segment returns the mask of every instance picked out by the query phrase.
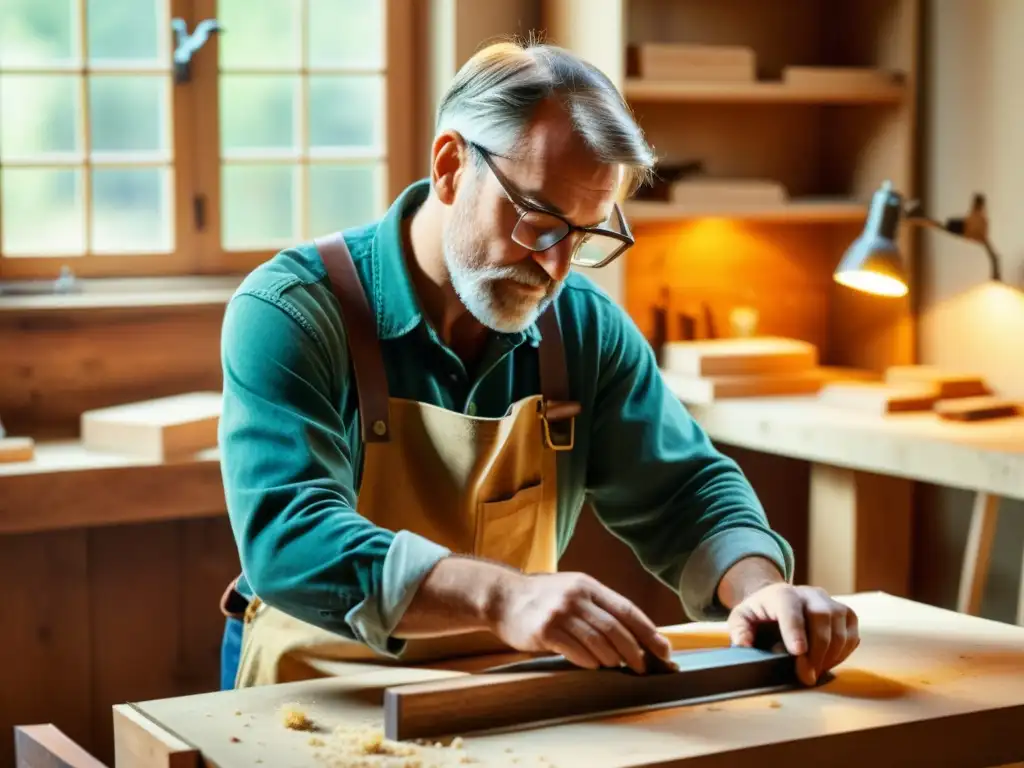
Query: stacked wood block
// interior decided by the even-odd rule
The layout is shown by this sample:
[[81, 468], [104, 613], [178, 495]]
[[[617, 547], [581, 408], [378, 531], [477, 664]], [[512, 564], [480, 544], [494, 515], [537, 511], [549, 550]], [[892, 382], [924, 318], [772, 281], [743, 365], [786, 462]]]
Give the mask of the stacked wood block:
[[1022, 412], [1019, 404], [995, 396], [983, 378], [977, 375], [922, 365], [892, 366], [885, 371], [884, 381], [865, 383], [840, 382], [827, 384], [819, 394], [819, 401], [831, 406], [878, 415], [906, 412], [933, 412], [943, 419], [958, 421], [973, 421], [1018, 415]]
[[674, 393], [685, 403], [704, 404], [727, 398], [812, 394], [818, 391], [824, 382], [836, 378], [861, 378], [868, 374], [820, 366], [817, 347], [811, 343], [795, 339], [765, 336], [746, 338], [730, 338], [689, 341], [676, 341], [665, 344], [662, 353], [662, 368], [664, 377]]
[[630, 75], [646, 79], [685, 82], [754, 82], [756, 78], [756, 58], [753, 49], [748, 47], [699, 44], [679, 44], [645, 43], [627, 48], [627, 69]]
[[8, 463], [29, 461], [34, 458], [34, 442], [31, 438], [25, 437], [15, 437], [0, 437], [0, 463]]

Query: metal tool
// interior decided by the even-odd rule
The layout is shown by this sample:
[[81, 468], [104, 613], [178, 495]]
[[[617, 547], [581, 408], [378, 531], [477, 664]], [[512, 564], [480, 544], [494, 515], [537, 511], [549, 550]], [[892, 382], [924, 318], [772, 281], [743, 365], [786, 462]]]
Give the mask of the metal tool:
[[[733, 659], [744, 662], [753, 660], [783, 657], [788, 656], [783, 644], [780, 630], [776, 622], [765, 622], [756, 627], [753, 646], [749, 648], [735, 646], [728, 648], [689, 650], [673, 652], [670, 664], [649, 651], [644, 652], [645, 675], [671, 673], [699, 667], [719, 666], [721, 661]], [[561, 655], [545, 655], [484, 669], [482, 673], [495, 673], [581, 670], [580, 667]], [[608, 671], [637, 675], [634, 670], [624, 666], [616, 668], [603, 668], [597, 671]]]

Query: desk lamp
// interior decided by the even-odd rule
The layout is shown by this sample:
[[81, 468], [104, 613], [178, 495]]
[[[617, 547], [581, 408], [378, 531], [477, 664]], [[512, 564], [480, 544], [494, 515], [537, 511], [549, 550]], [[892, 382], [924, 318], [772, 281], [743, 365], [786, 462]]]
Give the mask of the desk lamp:
[[984, 195], [975, 193], [970, 211], [965, 218], [947, 218], [944, 223], [926, 216], [918, 200], [904, 204], [902, 195], [894, 190], [890, 181], [885, 181], [873, 197], [864, 231], [848, 249], [834, 273], [835, 282], [858, 290], [883, 296], [900, 297], [908, 292], [907, 278], [896, 242], [900, 219], [905, 218], [908, 223], [937, 229], [984, 245], [991, 266], [991, 280], [1001, 281], [999, 258], [988, 240], [988, 224]]

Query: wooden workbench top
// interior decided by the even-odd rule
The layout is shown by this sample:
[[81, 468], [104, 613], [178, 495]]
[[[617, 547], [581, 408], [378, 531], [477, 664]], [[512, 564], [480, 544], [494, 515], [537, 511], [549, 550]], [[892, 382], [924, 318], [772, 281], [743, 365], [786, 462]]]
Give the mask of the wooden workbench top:
[[814, 397], [771, 397], [724, 400], [707, 405], [687, 405], [689, 411], [714, 441], [763, 452], [825, 464], [948, 486], [988, 492], [1005, 497], [1024, 499], [1024, 416], [967, 423], [944, 421], [932, 413], [903, 413], [880, 416], [843, 410], [819, 403]]
[[[151, 768], [169, 766], [194, 766], [202, 759], [221, 768], [255, 765], [305, 767], [323, 766], [458, 765], [461, 759], [476, 765], [608, 768], [750, 765], [904, 766], [908, 765], [997, 766], [1024, 759], [1024, 628], [967, 616], [878, 593], [841, 597], [859, 613], [862, 644], [830, 680], [813, 689], [766, 693], [724, 701], [703, 702], [483, 734], [451, 734], [462, 738], [460, 747], [415, 747], [408, 762], [395, 763], [378, 754], [351, 758], [361, 737], [370, 741], [380, 724], [383, 686], [468, 673], [453, 671], [352, 665], [341, 677], [125, 705], [115, 713], [116, 736], [127, 766], [127, 752], [162, 756], [131, 764]], [[665, 630], [677, 648], [725, 645], [728, 638], [723, 624], [694, 623]], [[320, 729], [312, 733], [284, 728], [282, 708], [295, 705]]]
[[0, 534], [90, 527], [125, 522], [146, 522], [223, 515], [226, 509], [217, 450], [204, 451], [182, 461], [169, 462], [153, 461], [112, 453], [86, 450], [77, 440], [36, 443], [34, 459], [23, 462], [0, 463]]

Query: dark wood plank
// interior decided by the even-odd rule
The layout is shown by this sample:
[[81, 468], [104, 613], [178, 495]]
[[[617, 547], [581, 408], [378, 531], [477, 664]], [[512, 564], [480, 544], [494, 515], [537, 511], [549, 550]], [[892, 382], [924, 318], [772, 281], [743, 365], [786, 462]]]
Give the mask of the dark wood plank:
[[0, 633], [0, 656], [3, 660], [2, 682], [0, 686], [0, 767], [6, 768], [14, 763], [13, 728], [18, 725], [48, 723], [56, 725], [75, 741], [87, 748], [91, 747], [92, 733], [89, 727], [91, 678], [90, 663], [91, 646], [86, 537], [83, 532], [64, 532], [0, 537]]
[[794, 656], [748, 648], [728, 648], [675, 653], [672, 659], [680, 666], [677, 672], [642, 675], [623, 670], [581, 670], [546, 672], [494, 672], [387, 688], [384, 692], [384, 737], [397, 740], [429, 738], [535, 723], [540, 721], [619, 711], [645, 706], [796, 685]]
[[187, 687], [182, 682], [188, 678], [181, 637], [185, 614], [194, 608], [184, 604], [182, 585], [186, 568], [181, 523], [170, 522], [94, 529], [89, 531], [90, 585], [93, 594], [92, 621], [94, 630], [92, 660], [95, 683], [92, 698], [92, 725], [95, 754], [106, 761], [113, 759], [112, 706], [121, 703], [183, 694]]
[[240, 564], [229, 521], [225, 513], [215, 518], [186, 521], [181, 522], [183, 563], [181, 588], [183, 605], [181, 635], [183, 665], [181, 683], [189, 693], [214, 690], [219, 686], [220, 672], [220, 649], [224, 626], [224, 618], [219, 609], [219, 602], [226, 585], [240, 573]]

